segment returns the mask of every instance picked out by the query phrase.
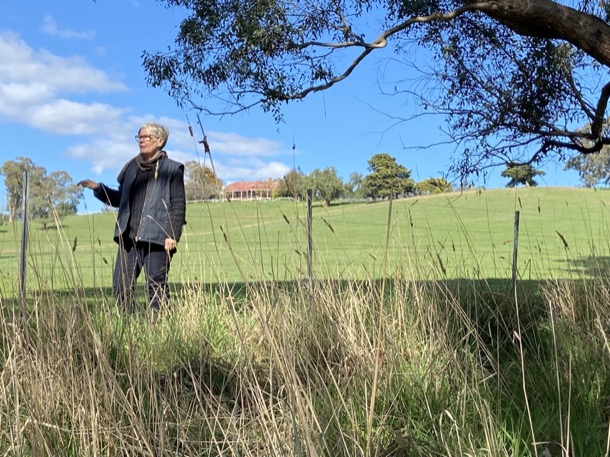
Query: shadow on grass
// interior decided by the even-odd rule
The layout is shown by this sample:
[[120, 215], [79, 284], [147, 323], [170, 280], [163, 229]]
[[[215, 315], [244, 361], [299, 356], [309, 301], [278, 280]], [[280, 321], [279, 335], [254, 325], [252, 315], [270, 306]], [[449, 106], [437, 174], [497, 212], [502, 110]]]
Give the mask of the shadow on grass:
[[[514, 306], [515, 297], [524, 309], [520, 318], [526, 326], [545, 318], [546, 314], [540, 291], [541, 281], [533, 280], [520, 280], [515, 291], [511, 279], [458, 279], [438, 281], [416, 281], [419, 287], [449, 293], [479, 327], [488, 326], [493, 314], [507, 315]], [[194, 287], [209, 297], [230, 297], [235, 311], [246, 312], [251, 309], [250, 291], [268, 290], [271, 294], [280, 293], [288, 295], [307, 293], [310, 283], [306, 280], [289, 281], [214, 283], [201, 283], [186, 285], [179, 283], [170, 282], [170, 288], [173, 300], [183, 296]], [[28, 295], [28, 308], [35, 303], [55, 301], [59, 303], [75, 303], [83, 304], [89, 312], [112, 311], [116, 309], [111, 287], [97, 287], [66, 290], [31, 291]], [[385, 290], [386, 300], [391, 300], [396, 293], [396, 289], [405, 286], [401, 283], [396, 283], [392, 278], [361, 281], [363, 287], [379, 290]], [[311, 282], [313, 288], [328, 288], [339, 293], [349, 290], [349, 285], [360, 281], [354, 280], [326, 280]], [[147, 309], [144, 283], [140, 281], [136, 287], [136, 306], [135, 313], [144, 313]], [[16, 297], [3, 298], [4, 314], [18, 307], [18, 301]], [[610, 266], [610, 258], [605, 259]]]
[[[453, 297], [465, 314], [486, 339], [497, 340], [499, 335], [503, 335], [501, 340], [513, 338], [518, 324], [525, 330], [538, 327], [541, 321], [547, 319], [547, 312], [541, 296], [539, 281], [531, 280], [520, 281], [515, 292], [511, 281], [507, 279], [456, 279], [435, 282], [425, 281], [418, 282], [418, 286], [439, 291], [444, 295]], [[248, 284], [242, 282], [228, 283], [202, 283], [194, 285], [207, 296], [216, 300], [229, 297], [235, 312], [247, 312], [252, 309], [251, 290], [260, 291], [265, 288], [267, 297], [282, 293], [285, 296], [301, 295], [307, 292], [309, 284], [306, 280], [294, 281], [253, 282]], [[111, 287], [104, 288], [86, 288], [73, 290], [37, 291], [28, 293], [28, 308], [32, 309], [34, 303], [60, 303], [84, 305], [91, 314], [117, 311]], [[389, 280], [362, 281], [362, 287], [385, 290], [386, 300], [391, 301], [396, 294], [396, 289], [405, 285]], [[348, 292], [353, 280], [325, 280], [312, 287], [330, 288], [336, 293]], [[147, 311], [144, 284], [139, 283], [136, 289], [136, 315], [144, 316]], [[2, 299], [3, 313], [8, 319], [12, 315], [18, 315], [19, 305], [17, 298], [9, 298]], [[186, 296], [193, 285], [185, 285], [178, 283], [170, 283], [170, 288], [173, 299]], [[518, 323], [514, 305], [515, 297], [520, 304], [521, 312]]]
[[[491, 376], [498, 376], [497, 363], [503, 362], [502, 389], [498, 401], [505, 403], [503, 411], [516, 411], [515, 418], [523, 411], [520, 395], [523, 381], [521, 367], [533, 370], [529, 377], [543, 380], [529, 387], [534, 395], [542, 397], [553, 390], [552, 378], [555, 358], [548, 305], [541, 282], [530, 280], [519, 281], [515, 290], [510, 279], [458, 279], [434, 282], [419, 281], [416, 285], [435, 295], [439, 313], [446, 312], [447, 321], [455, 323], [456, 348], [468, 350]], [[279, 398], [286, 393], [278, 390], [284, 381], [272, 378], [279, 375], [269, 373], [269, 365], [262, 361], [254, 362], [244, 371], [234, 361], [210, 354], [204, 336], [197, 349], [179, 348], [170, 363], [155, 368], [152, 380], [157, 391], [178, 401], [189, 401], [200, 392], [208, 392], [217, 404], [227, 411], [245, 411], [257, 400], [248, 390], [256, 386], [256, 391], [271, 398]], [[262, 292], [273, 301], [274, 295], [301, 296], [308, 293], [308, 281], [274, 281], [248, 283], [207, 283], [194, 285], [207, 297], [231, 297], [216, 303], [231, 303], [237, 313], [249, 313], [252, 309], [252, 299]], [[102, 311], [115, 310], [111, 288], [87, 288], [82, 290], [60, 291], [46, 291], [28, 298], [28, 306], [32, 308], [49, 304], [83, 304], [82, 310], [94, 316]], [[120, 375], [129, 372], [135, 358], [130, 341], [112, 339], [103, 342], [107, 359], [126, 393], [134, 385]], [[402, 290], [413, 285], [388, 278], [362, 282], [355, 287], [374, 291], [373, 297], [384, 293], [389, 307], [394, 305], [397, 297], [409, 296]], [[598, 358], [598, 348], [576, 341], [581, 346], [573, 350], [582, 359], [575, 362], [586, 364], [588, 358], [602, 366], [597, 373], [601, 392], [606, 392], [610, 384], [606, 360]], [[329, 288], [339, 297], [353, 289], [355, 280], [323, 280], [312, 287]], [[138, 284], [140, 309], [136, 315], [135, 336], [148, 325], [145, 318], [145, 301], [142, 294], [143, 284]], [[2, 312], [7, 321], [19, 316], [19, 304], [16, 299], [2, 300]], [[170, 283], [174, 297], [187, 297], [192, 285]], [[580, 281], [566, 281], [565, 287], [575, 290], [586, 286]], [[582, 402], [584, 411], [590, 411], [598, 406], [585, 404], [574, 391], [574, 403]], [[142, 392], [137, 392], [139, 398], [146, 398], [150, 385], [142, 385]], [[582, 266], [592, 270], [600, 263], [597, 258], [595, 264], [582, 261]], [[399, 303], [405, 313], [411, 312], [411, 303]], [[119, 327], [125, 326], [125, 319], [119, 315], [114, 324]], [[547, 413], [547, 403], [531, 407]], [[297, 299], [296, 303], [316, 304], [315, 300]], [[602, 430], [597, 438], [602, 442], [605, 435]], [[402, 411], [398, 416], [408, 416], [408, 411]], [[154, 327], [148, 333], [155, 335]], [[581, 421], [588, 426], [592, 425], [585, 420]], [[575, 409], [574, 418], [580, 411]]]
[[599, 277], [600, 274], [606, 274], [606, 272], [610, 271], [610, 256], [590, 256], [576, 259], [570, 259], [566, 261], [567, 265], [564, 271], [569, 271], [571, 272], [578, 271], [587, 277]]

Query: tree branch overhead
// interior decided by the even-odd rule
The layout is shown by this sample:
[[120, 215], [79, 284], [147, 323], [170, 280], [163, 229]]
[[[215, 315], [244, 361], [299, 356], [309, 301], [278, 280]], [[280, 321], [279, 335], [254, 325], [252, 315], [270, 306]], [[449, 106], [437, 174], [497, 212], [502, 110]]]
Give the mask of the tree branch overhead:
[[[162, 87], [180, 103], [224, 115], [259, 106], [281, 122], [283, 105], [292, 100], [300, 100], [315, 92], [326, 91], [348, 78], [370, 56], [381, 48], [403, 59], [403, 51], [416, 52], [421, 47], [432, 53], [435, 68], [426, 75], [436, 85], [431, 93], [421, 93], [422, 109], [445, 115], [449, 132], [461, 152], [454, 168], [464, 173], [475, 172], [497, 160], [528, 163], [546, 160], [560, 160], [572, 151], [587, 154], [600, 149], [609, 142], [603, 127], [607, 114], [610, 74], [610, 27], [606, 21], [608, 2], [572, 1], [569, 6], [552, 0], [500, 0], [486, 1], [428, 0], [424, 2], [382, 1], [313, 0], [306, 5], [274, 0], [160, 0], [164, 4], [185, 8], [189, 14], [181, 25], [174, 45], [169, 52], [144, 52], [143, 60], [150, 85]], [[406, 78], [395, 83], [394, 95], [417, 92], [405, 84]], [[224, 101], [225, 109], [207, 108], [208, 102], [217, 108], [220, 100]]]

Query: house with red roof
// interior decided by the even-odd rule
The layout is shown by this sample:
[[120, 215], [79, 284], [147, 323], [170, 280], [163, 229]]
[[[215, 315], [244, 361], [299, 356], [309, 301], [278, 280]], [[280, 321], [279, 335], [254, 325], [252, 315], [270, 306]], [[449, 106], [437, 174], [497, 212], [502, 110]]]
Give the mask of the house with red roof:
[[279, 180], [274, 180], [270, 178], [268, 180], [250, 181], [242, 181], [231, 183], [224, 187], [223, 192], [226, 199], [233, 200], [266, 200], [274, 198], [277, 189], [279, 184]]

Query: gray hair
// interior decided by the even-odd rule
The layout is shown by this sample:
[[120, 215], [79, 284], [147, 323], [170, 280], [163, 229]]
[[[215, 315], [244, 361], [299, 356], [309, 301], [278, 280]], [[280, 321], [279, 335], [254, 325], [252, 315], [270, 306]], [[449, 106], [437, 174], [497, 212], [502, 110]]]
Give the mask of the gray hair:
[[162, 143], [161, 148], [164, 148], [167, 143], [169, 135], [169, 131], [167, 127], [156, 123], [145, 123], [140, 127], [139, 132], [143, 129], [149, 130], [153, 136], [163, 139]]

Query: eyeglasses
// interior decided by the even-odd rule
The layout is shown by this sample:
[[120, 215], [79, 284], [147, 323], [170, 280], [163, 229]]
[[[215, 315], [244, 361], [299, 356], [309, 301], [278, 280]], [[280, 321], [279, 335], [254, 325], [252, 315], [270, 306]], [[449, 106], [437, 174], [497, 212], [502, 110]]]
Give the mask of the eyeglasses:
[[135, 140], [138, 142], [142, 140], [150, 140], [157, 137], [150, 135], [135, 135]]

